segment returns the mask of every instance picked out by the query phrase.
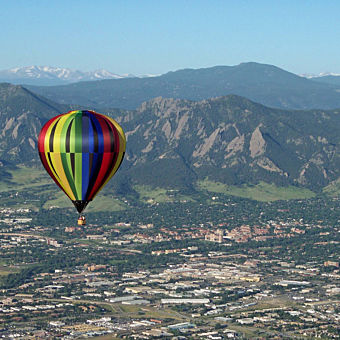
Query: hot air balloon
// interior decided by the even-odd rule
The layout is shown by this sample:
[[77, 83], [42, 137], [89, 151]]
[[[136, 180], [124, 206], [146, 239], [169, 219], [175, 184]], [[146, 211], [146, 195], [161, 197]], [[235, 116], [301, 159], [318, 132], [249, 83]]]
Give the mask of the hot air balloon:
[[41, 130], [38, 139], [38, 148], [41, 161], [46, 170], [55, 182], [71, 200], [76, 208], [82, 220], [81, 214], [87, 205], [105, 185], [117, 171], [122, 162], [125, 153], [126, 141], [124, 133], [119, 124], [113, 119], [102, 114], [97, 113], [93, 111], [77, 110], [56, 116], [48, 121]]

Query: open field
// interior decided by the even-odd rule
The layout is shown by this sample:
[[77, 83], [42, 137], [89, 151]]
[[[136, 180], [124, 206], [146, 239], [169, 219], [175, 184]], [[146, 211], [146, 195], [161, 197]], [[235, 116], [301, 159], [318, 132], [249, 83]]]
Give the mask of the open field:
[[333, 196], [331, 197], [339, 196], [340, 192], [340, 179], [337, 180], [331, 183], [323, 189], [323, 193], [327, 194], [325, 195]]
[[94, 339], [99, 340], [117, 340], [122, 338], [116, 336], [112, 334], [106, 334], [108, 335], [98, 336], [94, 337]]
[[133, 187], [136, 192], [138, 192], [140, 201], [147, 203], [160, 203], [178, 201], [193, 201], [193, 198], [187, 195], [180, 194], [178, 190], [167, 189], [158, 187], [154, 188], [150, 186], [144, 185], [137, 185]]
[[[48, 209], [52, 207], [67, 208], [71, 208], [74, 206], [62, 191], [56, 186], [43, 169], [29, 168], [20, 165], [18, 169], [10, 171], [12, 176], [11, 180], [4, 181], [0, 181], [0, 190], [4, 193], [13, 191], [14, 195], [16, 191], [20, 192], [25, 191], [32, 198], [26, 202], [19, 202], [24, 206]], [[278, 200], [303, 199], [314, 197], [315, 193], [310, 190], [293, 186], [283, 187], [278, 187], [273, 184], [262, 182], [256, 185], [232, 186], [217, 182], [207, 180], [197, 182], [198, 196], [200, 192], [230, 195], [260, 201], [266, 202]], [[133, 188], [139, 195], [139, 199], [141, 203], [162, 203], [178, 201], [192, 201], [196, 198], [187, 194], [182, 194], [180, 191], [163, 188], [155, 188], [145, 185], [137, 185]], [[103, 189], [85, 211], [91, 212], [104, 211], [120, 211], [128, 208], [124, 201], [113, 195], [108, 189]], [[340, 181], [332, 184], [324, 189], [324, 194], [335, 195], [340, 194]], [[11, 201], [7, 203], [11, 206]]]
[[[31, 168], [20, 166], [17, 169], [8, 171], [11, 173], [12, 177], [10, 181], [0, 181], [0, 191], [4, 193], [14, 191], [30, 193], [32, 200], [25, 202], [20, 202], [20, 207], [36, 208], [40, 206], [39, 198], [35, 200], [33, 196], [36, 196], [37, 190], [39, 193], [36, 198], [48, 197], [42, 205], [43, 209], [48, 209], [52, 207], [67, 208], [72, 208], [73, 205], [69, 199], [54, 183], [53, 181], [43, 169]], [[101, 211], [117, 211], [125, 209], [126, 205], [121, 201], [116, 198], [109, 193], [105, 193], [105, 188], [88, 207], [86, 211], [92, 212]], [[8, 205], [5, 201], [3, 205]]]
[[[160, 319], [172, 319], [176, 322], [182, 322], [187, 319], [187, 318], [175, 311], [167, 307], [162, 307], [160, 308], [152, 306], [138, 305], [126, 305], [119, 303], [114, 303], [98, 301], [84, 300], [68, 300], [75, 304], [91, 304], [100, 305], [108, 311], [108, 316], [119, 318], [123, 318], [125, 317], [139, 319], [151, 318]], [[61, 299], [50, 299], [50, 301], [54, 301], [61, 302], [66, 301]]]
[[[111, 196], [109, 197], [105, 195], [100, 193], [88, 206], [86, 209], [87, 212], [108, 211], [118, 211], [126, 209], [126, 205], [121, 201]], [[69, 198], [61, 191], [56, 186], [55, 190], [56, 190], [55, 198], [47, 201], [43, 206], [44, 209], [49, 209], [53, 207], [64, 208], [72, 208], [73, 205]]]
[[14, 170], [10, 170], [8, 171], [12, 176], [11, 180], [4, 181], [0, 181], [0, 190], [3, 192], [14, 190], [18, 190], [33, 187], [49, 184], [51, 183], [51, 180], [46, 172], [42, 169], [34, 168], [30, 168], [23, 166], [18, 166], [18, 168]]
[[0, 276], [6, 276], [14, 272], [11, 271], [7, 269], [9, 268], [4, 267], [0, 267]]
[[99, 193], [97, 197], [89, 205], [86, 209], [86, 211], [90, 212], [103, 211], [118, 211], [123, 210], [127, 208], [126, 204], [121, 200], [118, 199], [111, 195], [106, 195], [102, 193]]
[[163, 188], [153, 188], [149, 186], [143, 185], [138, 185], [134, 186], [134, 190], [135, 190], [139, 193], [141, 201], [150, 203], [157, 202], [159, 203], [164, 202], [171, 202], [172, 200], [167, 194], [167, 190]]
[[269, 184], [264, 182], [260, 182], [259, 184], [252, 186], [243, 186], [239, 187], [235, 186], [230, 186], [222, 183], [206, 180], [198, 182], [198, 189], [214, 193], [219, 193], [229, 195], [261, 201], [265, 202], [278, 200], [301, 199], [311, 198], [315, 196], [315, 193], [307, 189], [292, 186], [286, 187], [278, 187], [273, 184]]
[[0, 277], [3, 276], [7, 276], [7, 275], [20, 272], [20, 268], [19, 267], [5, 266], [1, 264], [0, 265]]

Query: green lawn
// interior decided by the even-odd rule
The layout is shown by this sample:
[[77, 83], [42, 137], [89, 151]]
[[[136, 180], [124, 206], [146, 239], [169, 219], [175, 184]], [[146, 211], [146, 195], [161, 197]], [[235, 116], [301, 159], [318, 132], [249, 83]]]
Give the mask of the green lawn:
[[264, 182], [260, 182], [259, 184], [251, 186], [230, 186], [222, 183], [216, 182], [211, 181], [206, 179], [206, 180], [197, 182], [199, 189], [214, 193], [219, 193], [224, 194], [266, 202], [269, 201], [281, 200], [298, 199], [304, 199], [314, 197], [315, 193], [307, 189], [295, 187], [295, 186], [282, 187], [278, 187], [273, 184], [269, 184]]

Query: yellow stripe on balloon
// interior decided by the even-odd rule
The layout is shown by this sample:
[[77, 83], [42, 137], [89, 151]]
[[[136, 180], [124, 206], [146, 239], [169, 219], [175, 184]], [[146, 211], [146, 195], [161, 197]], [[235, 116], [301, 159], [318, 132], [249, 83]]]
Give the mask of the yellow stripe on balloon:
[[126, 146], [126, 138], [123, 130], [119, 124], [112, 118], [107, 116], [104, 117], [108, 119], [109, 119], [115, 127], [117, 129], [119, 137], [119, 143], [120, 147], [119, 148], [119, 152], [125, 152]]
[[72, 191], [64, 171], [60, 153], [56, 153], [52, 152], [54, 153], [50, 153], [50, 155], [52, 162], [54, 168], [57, 174], [58, 174], [59, 182], [62, 187], [71, 200], [75, 200], [76, 199]]
[[65, 122], [68, 118], [68, 117], [67, 113], [66, 115], [62, 116], [59, 120], [56, 127], [53, 139], [53, 144], [54, 152], [61, 152], [61, 135], [62, 129], [64, 126]]
[[[52, 154], [50, 148], [50, 140], [51, 132], [55, 125], [58, 123], [59, 119], [58, 119], [51, 124], [46, 132], [44, 143], [44, 148], [47, 162], [50, 170], [54, 175], [54, 176], [62, 188], [66, 191], [64, 188], [65, 187], [61, 181], [57, 169], [56, 170], [53, 160], [52, 162]], [[51, 159], [49, 158], [48, 155], [50, 155]]]
[[54, 168], [53, 164], [51, 164], [49, 157], [49, 156], [51, 153], [49, 152], [45, 152], [45, 156], [49, 167], [50, 172], [51, 171], [58, 182], [60, 185], [60, 179], [57, 173], [55, 172], [53, 166]]
[[[47, 152], [45, 152], [47, 163], [48, 161], [48, 166], [50, 170], [53, 174], [55, 178], [68, 196], [70, 198], [73, 196], [69, 194], [61, 180], [58, 173], [58, 169], [55, 168], [56, 165], [54, 161], [53, 153]], [[51, 162], [50, 160], [51, 157]], [[49, 158], [48, 156], [49, 154]]]

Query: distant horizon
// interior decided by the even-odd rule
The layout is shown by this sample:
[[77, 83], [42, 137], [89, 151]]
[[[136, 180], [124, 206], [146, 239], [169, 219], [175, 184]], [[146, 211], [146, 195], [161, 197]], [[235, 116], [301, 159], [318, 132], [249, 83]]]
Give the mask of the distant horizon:
[[145, 77], [149, 76], [150, 77], [155, 77], [163, 75], [170, 72], [174, 72], [189, 69], [196, 70], [200, 69], [204, 69], [216, 67], [233, 67], [248, 63], [254, 63], [274, 66], [279, 68], [283, 70], [297, 75], [303, 77], [309, 78], [327, 76], [331, 75], [334, 76], [340, 76], [340, 73], [329, 71], [325, 71], [317, 73], [308, 72], [300, 73], [296, 73], [286, 69], [277, 65], [259, 62], [251, 61], [244, 62], [239, 62], [238, 64], [230, 65], [223, 64], [215, 65], [200, 67], [187, 67], [175, 69], [168, 70], [162, 73], [156, 74], [148, 73], [138, 74], [134, 74], [130, 72], [122, 74], [117, 72], [113, 70], [102, 67], [95, 69], [89, 70], [85, 70], [78, 68], [74, 68], [59, 66], [49, 65], [45, 64], [37, 65], [32, 65], [16, 66], [8, 68], [1, 68], [0, 72], [11, 71], [17, 69], [23, 69], [32, 67], [43, 68], [47, 67], [53, 69], [66, 69], [72, 71], [77, 71], [87, 73], [102, 71], [106, 71], [114, 74], [118, 76], [126, 76]]

